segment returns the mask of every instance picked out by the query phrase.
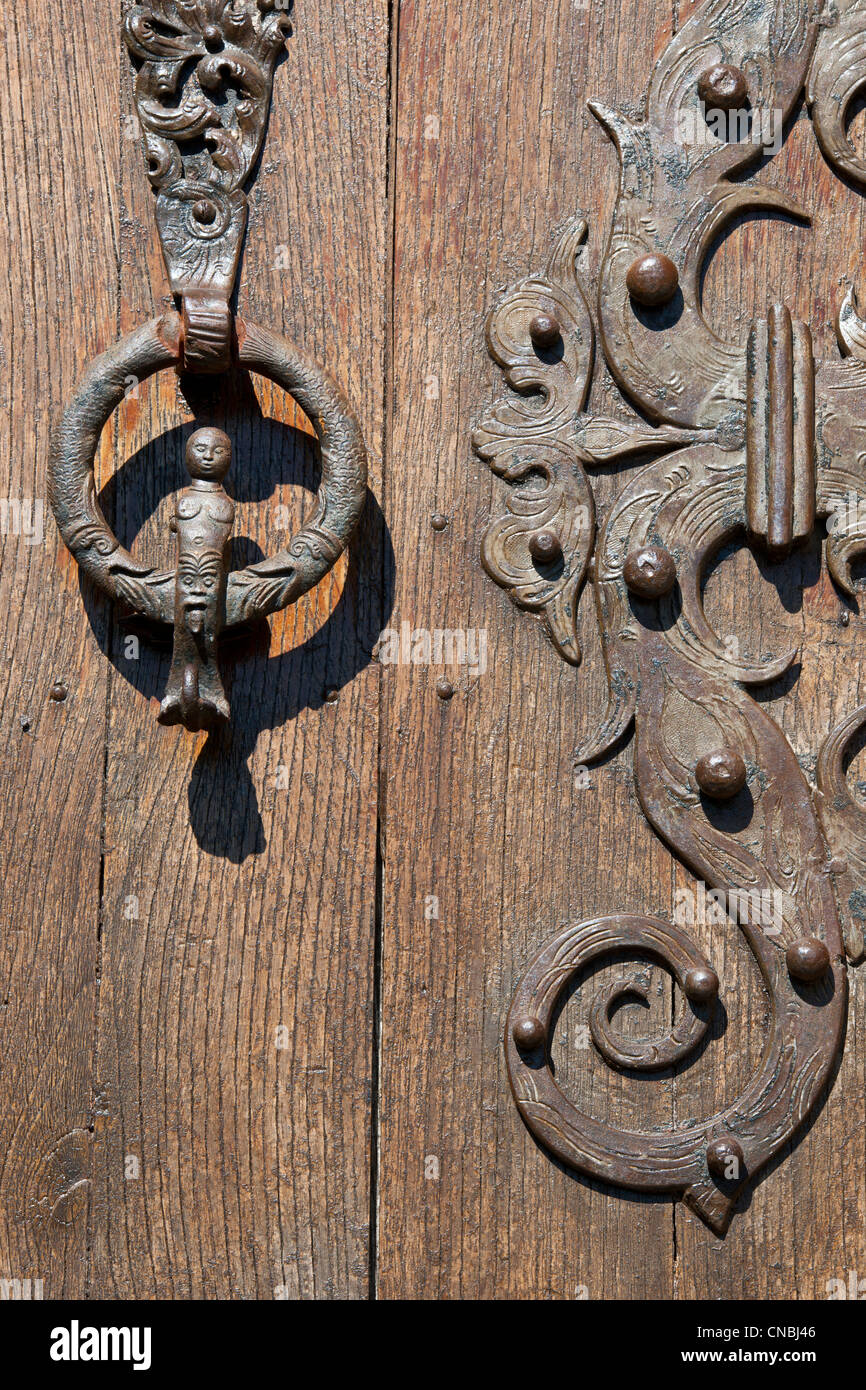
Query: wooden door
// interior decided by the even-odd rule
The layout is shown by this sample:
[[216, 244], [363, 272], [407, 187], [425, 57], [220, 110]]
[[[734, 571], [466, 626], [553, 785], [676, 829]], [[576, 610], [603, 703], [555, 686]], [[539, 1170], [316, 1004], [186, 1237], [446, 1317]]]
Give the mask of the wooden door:
[[[311, 594], [225, 651], [233, 725], [217, 738], [159, 727], [154, 717], [170, 657], [80, 580], [47, 509], [49, 431], [87, 361], [170, 301], [114, 2], [65, 8], [33, 0], [2, 15], [8, 78], [2, 92], [3, 563], [2, 965], [0, 969], [0, 1278], [43, 1281], [45, 1297], [176, 1299], [826, 1298], [830, 1281], [865, 1269], [863, 976], [851, 968], [846, 1050], [828, 1097], [804, 1133], [743, 1200], [723, 1239], [671, 1197], [632, 1194], [576, 1175], [532, 1140], [511, 1098], [501, 1040], [514, 987], [533, 954], [564, 924], [607, 912], [670, 914], [692, 877], [648, 827], [636, 798], [627, 741], [584, 777], [572, 755], [604, 705], [604, 666], [589, 603], [581, 611], [584, 664], [570, 667], [482, 569], [479, 548], [504, 486], [472, 449], [472, 430], [503, 384], [485, 346], [485, 318], [510, 285], [545, 266], [561, 231], [581, 212], [590, 224], [581, 267], [597, 274], [619, 186], [615, 151], [585, 101], [638, 110], [652, 61], [694, 8], [683, 0], [466, 0], [461, 4], [298, 0], [253, 195], [239, 302], [248, 316], [297, 340], [344, 384], [362, 423], [371, 461], [367, 510], [351, 549]], [[310, 426], [285, 395], [259, 380], [189, 394], [169, 372], [130, 392], [102, 439], [97, 485], [120, 539], [155, 564], [171, 553], [168, 523], [190, 421], [206, 413], [236, 440], [237, 564], [276, 550], [303, 513], [317, 474]], [[831, 320], [845, 279], [857, 284], [864, 224], [862, 195], [827, 167], [801, 102], [784, 147], [760, 175], [821, 213], [811, 228], [792, 219], [742, 218], [714, 250], [703, 293], [713, 327], [740, 342], [771, 296], [809, 324], [822, 355], [835, 350]], [[761, 693], [809, 774], [824, 733], [863, 701], [862, 619], [834, 588], [817, 538], [778, 567], [732, 552], [709, 575], [705, 603], [715, 628], [762, 652], [802, 643], [802, 670]], [[652, 1080], [614, 1072], [577, 1045], [593, 990], [576, 989], [563, 1009], [552, 1048], [560, 1086], [594, 1115], [647, 1131], [711, 1110], [757, 1066], [767, 1025], [762, 983], [741, 932], [703, 939], [723, 979], [726, 1017], [692, 1065]], [[477, 660], [380, 659], [382, 633], [468, 634]], [[649, 974], [649, 1010], [624, 1010], [635, 1035], [664, 1021], [672, 997], [666, 973]], [[614, 466], [592, 476], [599, 508], [609, 508], [623, 481]], [[590, 401], [615, 414], [616, 388], [600, 366]]]

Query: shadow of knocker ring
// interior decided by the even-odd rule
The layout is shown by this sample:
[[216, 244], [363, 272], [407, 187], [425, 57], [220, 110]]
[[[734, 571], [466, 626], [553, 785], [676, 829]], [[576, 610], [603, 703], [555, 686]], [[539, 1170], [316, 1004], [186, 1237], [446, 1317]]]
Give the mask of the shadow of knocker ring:
[[[216, 660], [220, 632], [283, 609], [309, 590], [331, 569], [348, 544], [365, 504], [367, 473], [366, 453], [360, 426], [344, 394], [327, 373], [282, 336], [235, 317], [230, 306], [248, 211], [243, 185], [260, 152], [270, 101], [274, 67], [289, 27], [287, 17], [268, 0], [235, 0], [217, 22], [189, 6], [180, 27], [177, 7], [153, 0], [133, 8], [124, 21], [124, 37], [137, 68], [136, 98], [157, 198], [157, 219], [170, 281], [183, 313], [168, 311], [130, 334], [90, 364], [54, 434], [49, 465], [49, 498], [62, 538], [84, 572], [100, 588], [147, 618], [175, 626], [171, 675], [158, 720], [195, 730], [220, 726], [230, 715]], [[187, 442], [186, 461], [191, 483], [178, 496], [171, 525], [176, 538], [177, 568], [163, 571], [141, 564], [120, 543], [99, 508], [93, 471], [101, 430], [125, 396], [130, 377], [141, 381], [166, 368], [214, 375], [235, 365], [264, 375], [290, 393], [312, 423], [321, 449], [321, 480], [314, 512], [282, 552], [230, 574], [226, 555], [236, 508], [222, 484], [231, 462], [231, 442], [219, 429], [199, 429]]]

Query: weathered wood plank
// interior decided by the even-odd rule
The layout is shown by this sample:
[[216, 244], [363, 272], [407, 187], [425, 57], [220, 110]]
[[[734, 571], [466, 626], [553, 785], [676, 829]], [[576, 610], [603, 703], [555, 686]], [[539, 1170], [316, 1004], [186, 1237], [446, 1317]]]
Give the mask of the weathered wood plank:
[[[483, 344], [485, 313], [511, 282], [544, 267], [560, 231], [579, 209], [589, 210], [589, 263], [598, 262], [617, 186], [616, 155], [583, 104], [594, 94], [614, 105], [632, 101], [647, 80], [647, 56], [671, 12], [666, 4], [628, 3], [589, 8], [564, 2], [507, 6], [476, 0], [456, 8], [410, 0], [400, 6], [395, 178], [396, 210], [392, 435], [386, 509], [397, 556], [396, 626], [486, 630], [490, 662], [484, 674], [450, 670], [457, 694], [446, 704], [436, 697], [437, 669], [394, 665], [383, 670], [385, 852], [379, 1289], [382, 1297], [477, 1298], [670, 1297], [673, 1291], [673, 1216], [667, 1199], [621, 1200], [559, 1168], [533, 1144], [510, 1099], [502, 1050], [503, 1024], [514, 986], [531, 953], [562, 924], [603, 910], [668, 908], [674, 879], [670, 858], [645, 826], [631, 793], [629, 750], [594, 771], [587, 791], [574, 776], [572, 751], [602, 706], [602, 669], [589, 611], [582, 625], [588, 656], [579, 672], [564, 667], [529, 616], [516, 611], [480, 569], [479, 548], [488, 517], [503, 508], [503, 487], [470, 452], [470, 425], [503, 386]], [[618, 1112], [647, 1124], [672, 1121], [672, 1086], [601, 1077], [575, 1045], [592, 987], [575, 995], [559, 1024], [557, 1064], [563, 1085], [596, 1113]], [[429, 528], [434, 510], [451, 518], [444, 533]], [[612, 497], [616, 479], [603, 477], [598, 492]]]
[[[863, 967], [849, 970], [850, 1003], [848, 1034], [843, 1062], [825, 1106], [816, 1114], [804, 1138], [764, 1178], [721, 1242], [684, 1208], [677, 1212], [677, 1289], [681, 1297], [825, 1299], [834, 1279], [847, 1283], [850, 1271], [866, 1271], [866, 1182], [862, 1165], [864, 1124]], [[704, 289], [708, 315], [721, 332], [745, 340], [750, 319], [779, 298], [812, 327], [816, 358], [838, 355], [832, 320], [844, 290], [839, 283], [860, 278], [866, 214], [863, 198], [836, 178], [823, 159], [802, 109], [784, 148], [762, 174], [762, 182], [785, 189], [816, 215], [813, 228], [784, 221], [750, 220], [729, 234], [712, 262]], [[762, 699], [788, 736], [807, 774], [813, 777], [816, 755], [828, 730], [864, 701], [862, 617], [852, 611], [848, 627], [839, 620], [848, 609], [830, 580], [817, 539], [782, 565], [759, 565], [743, 551], [717, 565], [707, 587], [707, 609], [718, 632], [739, 636], [743, 650], [772, 653], [800, 644], [802, 653], [799, 677], [765, 689]], [[756, 1062], [766, 1034], [765, 999], [758, 975], [741, 941], [736, 941], [722, 957], [723, 1000], [740, 1026], [709, 1048], [699, 1067], [686, 1071], [677, 1088], [680, 1109], [696, 1106], [706, 1114], [721, 1084], [733, 1095], [738, 1080]], [[712, 955], [719, 950], [719, 928], [706, 933], [703, 943]]]
[[[106, 629], [100, 612], [88, 624], [75, 567], [61, 544], [47, 504], [47, 459], [51, 427], [87, 358], [106, 347], [115, 335], [118, 263], [116, 182], [120, 162], [117, 88], [97, 72], [100, 35], [117, 21], [110, 0], [70, 8], [59, 32], [57, 7], [40, 0], [0, 16], [6, 75], [0, 94], [0, 266], [0, 313], [4, 327], [0, 377], [0, 495], [3, 511], [0, 617], [3, 657], [0, 720], [3, 760], [0, 797], [0, 1219], [0, 1280], [42, 1280], [42, 1288], [4, 1285], [2, 1297], [79, 1296], [85, 1292], [98, 955], [101, 797], [107, 674], [98, 648]], [[53, 702], [48, 694], [57, 680], [68, 687], [67, 699]]]
[[[44, 542], [28, 545], [9, 503], [44, 498], [48, 424], [87, 359], [168, 300], [142, 159], [114, 5], [68, 12], [59, 46], [54, 8], [33, 0], [25, 15], [2, 18], [10, 81], [0, 94], [4, 327], [2, 439], [4, 668], [0, 994], [0, 1279], [44, 1279], [45, 1293], [138, 1298], [363, 1297], [377, 1240], [380, 1297], [827, 1297], [829, 1280], [865, 1276], [863, 972], [853, 972], [848, 1048], [831, 1096], [802, 1142], [763, 1180], [720, 1242], [686, 1209], [593, 1186], [551, 1162], [522, 1128], [507, 1087], [500, 1037], [513, 987], [533, 951], [561, 925], [601, 911], [673, 912], [675, 888], [694, 884], [647, 827], [634, 798], [629, 746], [581, 781], [571, 753], [602, 705], [602, 668], [589, 604], [583, 609], [584, 666], [571, 672], [479, 567], [479, 540], [504, 491], [469, 449], [471, 423], [503, 387], [483, 345], [483, 318], [511, 282], [543, 266], [559, 230], [581, 209], [589, 218], [588, 269], [598, 266], [617, 184], [615, 154], [584, 108], [589, 95], [633, 110], [678, 6], [637, 0], [533, 0], [519, 9], [482, 0], [446, 9], [427, 0], [299, 8], [255, 191], [240, 308], [298, 338], [345, 383], [362, 416], [379, 496], [391, 226], [386, 195], [388, 21], [393, 25], [393, 307], [386, 514], [396, 548], [396, 601], [390, 614], [388, 541], [373, 505], [350, 560], [289, 613], [227, 654], [234, 729], [214, 744], [154, 724], [169, 655], [144, 641], [133, 660], [126, 628], [79, 581], [46, 516]], [[105, 504], [123, 540], [157, 561], [171, 557], [166, 495], [183, 483], [182, 444], [194, 417], [226, 426], [236, 442], [237, 562], [274, 550], [297, 523], [316, 477], [305, 420], [261, 381], [217, 401], [166, 376], [130, 396], [106, 436], [100, 462]], [[818, 353], [835, 351], [830, 323], [842, 276], [859, 277], [863, 201], [829, 173], [803, 119], [762, 177], [822, 210], [815, 230], [749, 220], [722, 245], [706, 278], [710, 321], [739, 337], [772, 296], [812, 324]], [[804, 642], [802, 674], [764, 697], [809, 769], [825, 730], [863, 699], [858, 615], [842, 628], [840, 603], [813, 547], [780, 567], [759, 567], [743, 553], [723, 559], [707, 585], [712, 623], [756, 652]], [[579, 983], [560, 1020], [553, 1052], [561, 1085], [593, 1113], [639, 1128], [713, 1111], [753, 1070], [765, 1038], [765, 996], [739, 931], [709, 927], [694, 933], [722, 976], [725, 1017], [706, 1049], [672, 1080], [620, 1078], [578, 1042], [601, 972]], [[370, 666], [373, 639], [384, 625], [486, 632], [487, 669]], [[383, 879], [381, 1133], [371, 1136], [377, 796], [380, 802]], [[651, 1015], [632, 1010], [642, 1032], [670, 1007], [667, 979], [656, 971]], [[380, 1167], [378, 1233], [369, 1231], [372, 1144]], [[603, 508], [622, 481], [602, 472], [593, 481]], [[64, 703], [46, 698], [56, 678], [70, 686]], [[457, 687], [450, 703], [435, 694], [443, 674]], [[615, 399], [602, 377], [593, 404]]]
[[[370, 655], [381, 621], [381, 531], [373, 503], [350, 558], [293, 609], [225, 656], [233, 719], [230, 733], [211, 740], [155, 724], [169, 657], [144, 641], [138, 661], [125, 659], [123, 626], [112, 625], [98, 1068], [103, 1099], [95, 1141], [93, 1288], [104, 1297], [173, 1298], [363, 1297], [368, 1284], [377, 768], [378, 675]], [[371, 452], [371, 487], [378, 490], [382, 406], [386, 212], [387, 5], [329, 4], [299, 7], [287, 57], [277, 71], [269, 136], [253, 198], [239, 310], [295, 338], [342, 381], [356, 405]], [[276, 390], [240, 382], [229, 399], [165, 376], [125, 403], [116, 432], [115, 466], [125, 463], [111, 498], [120, 534], [143, 554], [171, 562], [167, 495], [182, 484], [182, 445], [193, 417], [224, 426], [236, 442], [228, 486], [238, 501], [236, 564], [279, 549], [309, 509], [317, 474], [307, 426]], [[124, 329], [150, 315], [166, 290], [139, 141], [124, 145], [122, 311]], [[103, 44], [113, 54], [119, 40], [112, 25]], [[134, 109], [125, 77], [122, 109]]]
[[[591, 1297], [826, 1297], [829, 1280], [863, 1268], [863, 1051], [857, 1044], [863, 991], [853, 971], [849, 1048], [831, 1098], [800, 1145], [765, 1178], [723, 1242], [678, 1206], [675, 1241], [664, 1203], [623, 1200], [562, 1173], [521, 1131], [508, 1096], [501, 1056], [502, 1027], [514, 981], [534, 948], [559, 925], [597, 910], [674, 911], [674, 890], [695, 882], [653, 837], [633, 802], [629, 749], [592, 773], [591, 792], [574, 792], [569, 752], [600, 706], [599, 659], [591, 637], [579, 672], [563, 671], [527, 618], [514, 613], [479, 571], [478, 542], [497, 492], [469, 456], [471, 418], [499, 387], [479, 344], [484, 312], [509, 283], [543, 264], [555, 232], [579, 206], [590, 217], [588, 264], [597, 264], [616, 183], [613, 155], [580, 115], [585, 95], [633, 110], [648, 77], [648, 56], [666, 41], [669, 7], [615, 4], [576, 13], [572, 5], [524, 7], [518, 16], [484, 4], [441, 18], [423, 3], [400, 6], [396, 213], [393, 475], [419, 477], [417, 496], [389, 482], [388, 506], [398, 557], [397, 612], [414, 626], [487, 627], [491, 668], [476, 680], [462, 673], [453, 702], [437, 703], [434, 671], [412, 668], [385, 671], [386, 810], [380, 1288], [383, 1295], [572, 1297], [582, 1284]], [[815, 328], [822, 352], [835, 352], [829, 323], [841, 274], [857, 275], [862, 241], [861, 200], [824, 168], [807, 123], [800, 122], [782, 156], [762, 176], [823, 209], [817, 232], [750, 221], [721, 250], [707, 278], [711, 320], [744, 339], [752, 314], [780, 295]], [[828, 727], [860, 701], [855, 625], [839, 627], [840, 604], [812, 549], [771, 572], [742, 555], [725, 559], [708, 584], [715, 627], [756, 652], [803, 639], [806, 656], [800, 681], [765, 694], [808, 768]], [[586, 988], [576, 990], [560, 1021], [554, 1055], [562, 1085], [592, 1110], [627, 1128], [708, 1114], [739, 1091], [759, 1059], [766, 1031], [766, 999], [742, 934], [732, 926], [695, 930], [722, 975], [725, 1011], [708, 1046], [671, 1081], [628, 1082], [571, 1048]], [[602, 509], [619, 487], [616, 476], [594, 480]], [[452, 518], [445, 534], [425, 532], [433, 509]], [[422, 400], [422, 386], [436, 377], [440, 395]], [[429, 894], [438, 898], [438, 920], [424, 915]]]

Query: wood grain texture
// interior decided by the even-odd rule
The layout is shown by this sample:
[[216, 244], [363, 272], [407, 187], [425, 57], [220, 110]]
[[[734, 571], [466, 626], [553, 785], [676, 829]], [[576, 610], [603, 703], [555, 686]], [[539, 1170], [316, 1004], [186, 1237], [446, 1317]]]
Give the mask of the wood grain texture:
[[[631, 113], [639, 109], [652, 58], [692, 7], [663, 0], [467, 0], [298, 2], [251, 206], [239, 311], [298, 340], [342, 382], [360, 415], [371, 457], [371, 501], [350, 555], [303, 601], [224, 651], [233, 729], [213, 740], [155, 724], [171, 653], [80, 584], [47, 514], [40, 544], [16, 534], [11, 501], [44, 500], [48, 427], [87, 359], [169, 302], [115, 2], [64, 10], [32, 0], [0, 18], [10, 79], [0, 92], [2, 198], [0, 499], [6, 498], [0, 591], [3, 624], [0, 963], [0, 1279], [43, 1279], [45, 1295], [103, 1298], [826, 1298], [830, 1279], [866, 1278], [864, 980], [852, 969], [848, 1045], [832, 1091], [804, 1138], [771, 1169], [720, 1241], [682, 1206], [589, 1183], [550, 1159], [522, 1126], [507, 1085], [501, 1035], [514, 986], [533, 952], [563, 925], [603, 911], [672, 915], [676, 890], [694, 882], [649, 829], [634, 795], [629, 744], [583, 778], [572, 754], [603, 705], [603, 668], [590, 602], [581, 607], [582, 666], [575, 672], [481, 570], [479, 543], [505, 489], [471, 451], [471, 428], [503, 386], [483, 343], [486, 313], [518, 278], [543, 268], [560, 232], [579, 211], [588, 218], [587, 270], [597, 270], [618, 186], [615, 151], [584, 107], [591, 96]], [[131, 393], [104, 435], [97, 480], [119, 538], [152, 561], [171, 561], [170, 496], [183, 482], [182, 447], [194, 420], [226, 427], [236, 446], [228, 487], [238, 501], [234, 563], [245, 564], [282, 546], [308, 506], [317, 475], [309, 423], [266, 382], [237, 378], [226, 393], [165, 374]], [[772, 298], [812, 325], [817, 357], [836, 352], [830, 322], [845, 278], [859, 277], [866, 203], [826, 168], [801, 109], [785, 150], [760, 175], [821, 212], [814, 228], [748, 218], [718, 247], [704, 285], [710, 322], [741, 339]], [[816, 542], [780, 567], [726, 554], [706, 585], [710, 621], [753, 654], [804, 643], [800, 676], [762, 693], [810, 774], [823, 733], [864, 699], [860, 614], [847, 625]], [[589, 1003], [609, 966], [575, 982], [557, 1024], [553, 1053], [560, 1085], [594, 1115], [637, 1128], [675, 1124], [731, 1098], [754, 1068], [765, 1038], [767, 1001], [740, 932], [709, 927], [694, 936], [721, 974], [725, 1009], [706, 1048], [674, 1076], [618, 1077], [584, 1043]], [[402, 627], [486, 632], [486, 669], [372, 662], [378, 633]], [[626, 1008], [626, 1025], [643, 1034], [671, 1014], [670, 980], [653, 968], [650, 1011]], [[590, 408], [616, 414], [617, 393], [600, 367]], [[602, 512], [623, 484], [613, 469], [592, 474]], [[70, 686], [65, 702], [47, 699], [55, 679]], [[447, 675], [456, 694], [442, 701], [435, 683]]]
[[[396, 215], [393, 399], [386, 510], [394, 537], [397, 578], [395, 615], [417, 627], [486, 629], [490, 648], [487, 673], [451, 672], [458, 692], [448, 705], [436, 699], [437, 670], [397, 665], [383, 672], [385, 849], [379, 1290], [381, 1297], [478, 1298], [670, 1297], [673, 1292], [673, 1216], [669, 1200], [618, 1198], [556, 1166], [523, 1129], [507, 1087], [501, 1035], [513, 988], [530, 955], [562, 925], [597, 912], [664, 910], [671, 899], [674, 865], [644, 824], [632, 795], [629, 750], [592, 771], [589, 790], [575, 776], [573, 751], [602, 705], [603, 675], [592, 622], [581, 623], [586, 662], [577, 672], [561, 663], [533, 621], [516, 610], [480, 569], [479, 547], [489, 516], [503, 507], [503, 487], [471, 453], [470, 427], [503, 385], [483, 345], [486, 313], [512, 282], [544, 267], [560, 230], [582, 209], [590, 216], [589, 259], [597, 262], [616, 193], [616, 155], [584, 107], [593, 94], [616, 106], [641, 93], [664, 6], [627, 3], [585, 8], [563, 3], [505, 7], [482, 0], [449, 9], [415, 0], [400, 6], [395, 176]], [[574, 993], [560, 1025], [556, 1060], [561, 1084], [597, 1114], [611, 1106], [645, 1124], [671, 1123], [674, 1088], [601, 1074], [586, 1049], [576, 1050], [592, 989]], [[451, 517], [445, 533], [429, 529], [433, 510]], [[602, 476], [598, 492], [609, 500], [617, 480]], [[438, 918], [425, 918], [425, 899], [438, 897]], [[430, 377], [439, 379], [439, 399], [427, 400]]]
[[[101, 617], [92, 631], [83, 620], [77, 570], [60, 542], [46, 501], [47, 457], [51, 426], [85, 359], [105, 347], [112, 337], [117, 308], [116, 178], [119, 154], [118, 93], [98, 77], [100, 36], [115, 25], [115, 6], [107, 0], [69, 10], [62, 27], [65, 54], [59, 50], [56, 6], [38, 1], [0, 16], [7, 77], [0, 95], [0, 184], [4, 214], [0, 222], [0, 310], [4, 327], [0, 366], [0, 497], [4, 506], [0, 611], [2, 642], [0, 825], [0, 1057], [0, 1280], [41, 1280], [45, 1298], [83, 1294], [87, 1277], [87, 1227], [98, 983], [99, 875], [107, 672], [98, 648], [106, 629]], [[57, 679], [68, 684], [68, 699], [52, 702], [48, 694]]]
[[[784, 1152], [733, 1222], [726, 1240], [718, 1241], [683, 1207], [677, 1211], [677, 1290], [681, 1297], [826, 1299], [835, 1279], [847, 1284], [850, 1270], [866, 1270], [866, 1180], [864, 1176], [864, 978], [861, 966], [849, 968], [849, 1016], [845, 1052], [832, 1091], [800, 1142]], [[715, 254], [705, 282], [705, 299], [711, 321], [725, 334], [745, 337], [750, 316], [778, 298], [812, 328], [816, 359], [838, 356], [832, 318], [844, 294], [844, 281], [857, 283], [861, 275], [866, 203], [856, 191], [840, 182], [823, 160], [805, 111], [800, 107], [783, 150], [762, 173], [762, 180], [794, 195], [815, 216], [812, 228], [784, 220], [749, 220], [733, 230]], [[841, 597], [830, 579], [817, 537], [780, 566], [756, 562], [744, 550], [716, 565], [707, 587], [707, 607], [717, 631], [739, 637], [742, 650], [770, 653], [801, 645], [800, 673], [760, 692], [763, 703], [781, 725], [812, 783], [817, 753], [826, 733], [864, 700], [863, 617]], [[722, 962], [728, 1012], [739, 1017], [738, 1036], [750, 1044], [732, 1047], [729, 1035], [706, 1055], [712, 1066], [702, 1076], [686, 1071], [678, 1087], [682, 1104], [705, 1107], [716, 1087], [736, 1085], [736, 1072], [755, 1058], [764, 1038], [762, 993], [747, 951], [738, 942], [734, 956], [727, 947]], [[717, 930], [703, 942], [712, 952], [719, 937]]]
[[[543, 265], [560, 229], [579, 210], [589, 218], [587, 265], [598, 267], [618, 181], [614, 152], [584, 113], [588, 96], [631, 114], [639, 110], [651, 60], [692, 7], [622, 2], [601, 5], [531, 4], [517, 12], [483, 2], [443, 14], [431, 3], [401, 4], [396, 141], [394, 372], [387, 505], [397, 556], [396, 611], [417, 626], [488, 628], [490, 667], [484, 676], [458, 675], [458, 694], [444, 707], [434, 696], [435, 671], [395, 667], [384, 673], [385, 862], [379, 1293], [384, 1297], [605, 1298], [827, 1297], [827, 1281], [863, 1267], [863, 1050], [856, 1042], [863, 989], [854, 974], [849, 1047], [830, 1100], [800, 1144], [764, 1178], [722, 1242], [683, 1206], [599, 1188], [560, 1169], [523, 1131], [508, 1092], [500, 1041], [512, 988], [533, 951], [564, 923], [602, 912], [674, 913], [675, 891], [695, 882], [652, 835], [633, 797], [630, 745], [592, 772], [588, 791], [576, 789], [570, 752], [602, 707], [601, 666], [589, 605], [582, 606], [583, 667], [564, 668], [530, 618], [516, 611], [481, 572], [478, 552], [488, 516], [501, 510], [500, 486], [470, 454], [470, 425], [502, 386], [482, 344], [483, 317], [511, 283]], [[750, 219], [722, 245], [706, 279], [710, 320], [744, 341], [751, 318], [779, 296], [813, 326], [822, 352], [835, 351], [828, 325], [842, 273], [856, 279], [862, 244], [861, 200], [824, 168], [807, 122], [800, 120], [784, 154], [761, 175], [823, 210], [816, 231]], [[859, 703], [856, 617], [847, 630], [815, 545], [782, 567], [758, 566], [745, 551], [718, 564], [707, 588], [713, 624], [753, 652], [780, 651], [793, 631], [807, 653], [799, 683], [764, 692], [808, 769], [829, 724]], [[731, 925], [694, 932], [722, 975], [724, 1007], [708, 1045], [675, 1077], [621, 1079], [575, 1045], [594, 989], [579, 980], [561, 1015], [552, 1053], [561, 1085], [586, 1108], [622, 1127], [650, 1128], [707, 1113], [734, 1096], [757, 1065], [767, 1030], [767, 1000], [742, 935]], [[592, 480], [603, 513], [622, 483], [610, 472]], [[600, 411], [616, 400], [602, 371], [592, 402]], [[671, 1008], [668, 983], [655, 976], [652, 1010]], [[425, 528], [432, 509], [450, 515], [449, 531], [436, 536]], [[439, 400], [423, 399], [430, 374], [441, 379]], [[438, 896], [439, 920], [424, 917], [429, 894]], [[396, 484], [412, 471], [418, 495]], [[439, 139], [424, 138], [438, 117]]]
[[[371, 454], [371, 498], [353, 552], [293, 610], [234, 645], [225, 662], [235, 716], [230, 734], [210, 742], [155, 722], [169, 649], [126, 642], [131, 632], [97, 594], [79, 595], [75, 568], [46, 518], [47, 544], [27, 551], [12, 541], [3, 574], [7, 638], [4, 722], [15, 774], [4, 779], [3, 811], [13, 835], [3, 869], [11, 931], [4, 939], [3, 1015], [9, 1030], [0, 1093], [5, 1163], [2, 1276], [46, 1278], [46, 1291], [135, 1298], [361, 1297], [368, 1290], [379, 674], [370, 658], [381, 623], [383, 534], [377, 501], [382, 426], [386, 200], [387, 6], [303, 5], [277, 78], [270, 134], [253, 199], [240, 311], [298, 340], [343, 383], [357, 407]], [[4, 122], [3, 182], [18, 239], [3, 286], [9, 399], [16, 433], [4, 458], [9, 496], [43, 487], [48, 420], [88, 358], [169, 301], [116, 5], [93, 6], [59, 30], [50, 6], [38, 4], [19, 35], [9, 17], [15, 101]], [[235, 439], [236, 565], [280, 549], [311, 507], [318, 474], [309, 424], [269, 385], [238, 378], [228, 394], [166, 374], [131, 392], [105, 434], [97, 469], [103, 504], [118, 533], [142, 555], [173, 564], [168, 495], [182, 485], [182, 443], [194, 419], [223, 424]], [[74, 691], [63, 707], [46, 703], [53, 675], [69, 674]], [[79, 1187], [90, 1178], [90, 1212]]]

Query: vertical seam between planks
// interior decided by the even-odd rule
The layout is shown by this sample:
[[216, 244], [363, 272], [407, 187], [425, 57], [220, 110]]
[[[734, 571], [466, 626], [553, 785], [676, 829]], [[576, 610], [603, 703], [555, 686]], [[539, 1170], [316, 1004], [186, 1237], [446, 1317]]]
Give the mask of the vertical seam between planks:
[[[671, 1211], [672, 1233], [671, 1260], [672, 1264], [671, 1273], [672, 1293], [674, 1301], [679, 1297], [678, 1282], [678, 1253], [677, 1224], [679, 1203], [675, 1192], [671, 1197]], [[672, 0], [672, 12], [671, 17], [672, 35], [676, 36], [679, 31], [681, 0]], [[672, 1077], [672, 1108], [675, 1125], [678, 1120], [678, 1110], [677, 1077], [675, 1071]], [[670, 983], [671, 1015], [672, 1023], [675, 1016], [676, 1004], [676, 981], [671, 976]], [[672, 885], [675, 889], [677, 866], [676, 856], [672, 856]]]
[[[86, 1300], [92, 1299], [93, 1275], [93, 1222], [96, 1143], [96, 1107], [99, 1088], [101, 1027], [101, 1000], [105, 897], [106, 828], [109, 740], [111, 705], [113, 689], [110, 659], [107, 664], [103, 719], [103, 752], [100, 789], [100, 813], [96, 937], [96, 991], [94, 1021], [93, 1067], [90, 1124], [90, 1191], [88, 1204], [85, 1249], [86, 1263], [84, 1295]], [[119, 340], [121, 332], [122, 254], [120, 235], [115, 238], [116, 253], [115, 304], [115, 339]], [[118, 55], [116, 65], [118, 122], [122, 117], [123, 88], [122, 73], [122, 55]], [[106, 639], [109, 654], [113, 648], [115, 632], [115, 618], [113, 604], [107, 607]], [[119, 32], [123, 23], [123, 0], [118, 0]], [[121, 145], [121, 164], [124, 153]], [[118, 174], [122, 179], [122, 166]]]
[[[381, 477], [382, 513], [380, 546], [379, 631], [383, 626], [388, 585], [388, 549], [385, 543], [393, 404], [393, 337], [395, 286], [396, 222], [396, 157], [399, 37], [399, 0], [388, 0], [387, 26], [388, 30], [386, 63], [387, 71], [385, 145], [385, 189], [389, 230], [386, 243], [387, 263], [383, 299], [384, 338], [383, 367], [383, 407], [381, 443], [382, 473]], [[371, 1112], [368, 1300], [378, 1300], [380, 1133], [381, 1101], [381, 1063], [385, 866], [385, 751], [383, 739], [385, 687], [379, 671], [377, 711], [377, 804], [375, 858], [375, 914], [373, 970], [373, 1034], [371, 1080]]]

